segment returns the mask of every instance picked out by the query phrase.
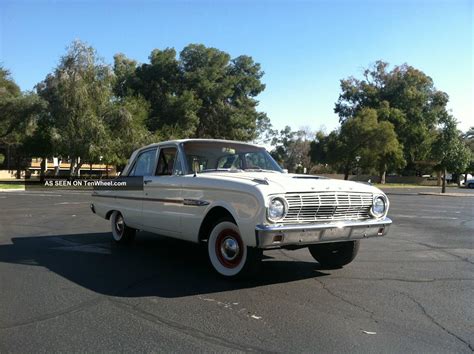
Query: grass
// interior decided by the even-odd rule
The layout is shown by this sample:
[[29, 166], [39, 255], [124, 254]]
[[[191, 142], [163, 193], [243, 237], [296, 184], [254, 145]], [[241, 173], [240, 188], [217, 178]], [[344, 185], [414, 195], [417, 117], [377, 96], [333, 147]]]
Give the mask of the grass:
[[12, 184], [0, 183], [0, 190], [3, 189], [17, 189], [24, 190], [24, 185], [18, 184]]

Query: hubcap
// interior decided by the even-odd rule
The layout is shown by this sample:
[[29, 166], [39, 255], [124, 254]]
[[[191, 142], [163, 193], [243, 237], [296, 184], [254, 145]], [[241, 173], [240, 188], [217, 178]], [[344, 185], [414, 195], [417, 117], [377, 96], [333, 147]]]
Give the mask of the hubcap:
[[228, 260], [226, 261], [231, 261], [235, 259], [239, 253], [240, 248], [238, 242], [233, 238], [229, 236], [224, 239], [224, 240], [221, 245], [221, 253], [224, 259]]
[[225, 229], [220, 232], [215, 241], [215, 253], [220, 263], [225, 267], [230, 269], [236, 267], [240, 265], [244, 254], [244, 246], [239, 234], [237, 231], [230, 229]]
[[115, 227], [118, 235], [122, 235], [124, 228], [124, 221], [122, 216], [120, 215], [116, 217]]

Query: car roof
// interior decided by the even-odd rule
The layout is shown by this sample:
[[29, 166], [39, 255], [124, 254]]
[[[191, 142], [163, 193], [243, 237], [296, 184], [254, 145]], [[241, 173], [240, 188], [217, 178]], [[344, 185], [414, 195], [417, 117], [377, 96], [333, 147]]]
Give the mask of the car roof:
[[243, 144], [261, 148], [265, 148], [263, 146], [251, 143], [239, 141], [220, 139], [200, 139], [196, 138], [194, 139], [184, 139], [170, 140], [157, 143], [153, 143], [143, 147], [142, 147], [137, 150], [141, 150], [171, 144], [178, 144], [190, 142], [217, 142], [226, 143]]

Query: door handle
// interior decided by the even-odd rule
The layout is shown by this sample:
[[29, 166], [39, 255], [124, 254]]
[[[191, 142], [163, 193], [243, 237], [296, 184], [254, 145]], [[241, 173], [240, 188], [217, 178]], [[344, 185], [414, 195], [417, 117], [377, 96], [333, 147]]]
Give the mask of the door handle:
[[148, 184], [149, 183], [153, 181], [151, 180], [144, 180], [144, 184]]

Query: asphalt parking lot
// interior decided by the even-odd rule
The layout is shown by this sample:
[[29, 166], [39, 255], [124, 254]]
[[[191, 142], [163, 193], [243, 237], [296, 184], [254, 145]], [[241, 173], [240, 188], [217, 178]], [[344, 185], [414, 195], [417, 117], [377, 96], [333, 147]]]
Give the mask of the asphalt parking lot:
[[88, 195], [80, 192], [0, 192], [0, 352], [197, 351], [231, 352], [240, 351], [303, 352], [474, 352], [474, 197], [446, 197], [417, 195], [417, 189], [389, 189], [391, 208], [389, 215], [394, 221], [389, 235], [379, 239], [364, 240], [357, 259], [345, 268], [334, 270], [321, 269], [306, 250], [266, 252], [262, 274], [257, 279], [235, 282], [223, 280], [213, 274], [201, 248], [195, 245], [142, 233], [130, 247], [117, 247], [111, 240], [108, 222], [90, 213]]

